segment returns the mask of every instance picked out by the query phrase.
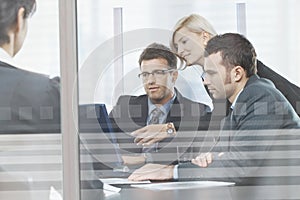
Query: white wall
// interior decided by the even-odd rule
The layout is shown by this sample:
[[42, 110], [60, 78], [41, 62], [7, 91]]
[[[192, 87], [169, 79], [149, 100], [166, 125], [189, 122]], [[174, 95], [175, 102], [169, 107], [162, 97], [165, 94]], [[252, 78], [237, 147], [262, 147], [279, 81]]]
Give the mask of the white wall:
[[29, 24], [27, 37], [21, 50], [15, 57], [16, 62], [22, 66], [22, 68], [40, 73], [46, 74], [51, 76], [51, 77], [60, 75], [59, 54], [59, 28], [58, 21], [59, 23], [58, 6], [58, 0], [37, 0], [37, 8], [36, 12], [29, 20]]

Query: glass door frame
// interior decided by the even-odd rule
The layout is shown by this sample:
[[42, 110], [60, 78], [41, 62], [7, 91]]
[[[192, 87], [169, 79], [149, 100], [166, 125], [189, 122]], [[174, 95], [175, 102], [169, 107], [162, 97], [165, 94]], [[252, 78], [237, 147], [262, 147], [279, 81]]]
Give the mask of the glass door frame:
[[63, 173], [63, 200], [80, 200], [80, 186], [79, 149], [78, 120], [78, 88], [77, 79], [78, 75], [77, 54], [76, 29], [76, 0], [59, 0], [59, 17], [60, 47], [61, 93], [61, 127], [62, 141]]

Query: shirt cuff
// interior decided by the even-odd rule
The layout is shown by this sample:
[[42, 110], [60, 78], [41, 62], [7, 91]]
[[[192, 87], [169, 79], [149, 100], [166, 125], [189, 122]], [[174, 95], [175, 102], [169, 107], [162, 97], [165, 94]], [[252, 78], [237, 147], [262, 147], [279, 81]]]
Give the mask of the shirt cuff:
[[176, 180], [178, 179], [178, 165], [175, 165], [173, 171], [173, 179]]

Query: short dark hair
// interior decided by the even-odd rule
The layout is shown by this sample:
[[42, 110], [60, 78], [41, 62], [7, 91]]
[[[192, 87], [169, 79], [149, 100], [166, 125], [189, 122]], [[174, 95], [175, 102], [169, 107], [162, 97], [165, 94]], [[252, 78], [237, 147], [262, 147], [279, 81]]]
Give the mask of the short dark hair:
[[221, 35], [217, 35], [208, 41], [207, 45], [205, 49], [205, 58], [212, 54], [220, 52], [222, 57], [223, 63], [226, 67], [240, 66], [243, 67], [246, 72], [247, 77], [252, 76], [250, 75], [256, 74], [257, 69], [256, 66], [256, 53], [254, 48], [250, 41], [243, 36], [239, 34], [233, 33], [228, 33]]
[[15, 26], [17, 21], [17, 17], [19, 9], [23, 7], [25, 10], [24, 18], [28, 18], [30, 16], [35, 12], [36, 8], [36, 1], [34, 0], [1, 0], [0, 3], [0, 46], [1, 46], [6, 43], [9, 43], [8, 31]]
[[171, 49], [164, 45], [156, 43], [153, 43], [148, 46], [144, 50], [140, 56], [139, 61], [139, 63], [140, 67], [143, 60], [148, 60], [162, 58], [166, 60], [167, 60], [168, 64], [171, 67], [169, 68], [177, 69], [177, 58], [175, 54], [171, 51]]

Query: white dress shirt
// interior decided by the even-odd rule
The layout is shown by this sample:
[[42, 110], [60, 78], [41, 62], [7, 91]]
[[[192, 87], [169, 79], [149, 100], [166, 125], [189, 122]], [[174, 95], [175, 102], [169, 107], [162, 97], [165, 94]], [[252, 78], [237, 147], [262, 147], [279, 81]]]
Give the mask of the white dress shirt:
[[18, 65], [13, 59], [4, 49], [0, 47], [0, 61], [6, 63], [15, 67], [18, 67]]

